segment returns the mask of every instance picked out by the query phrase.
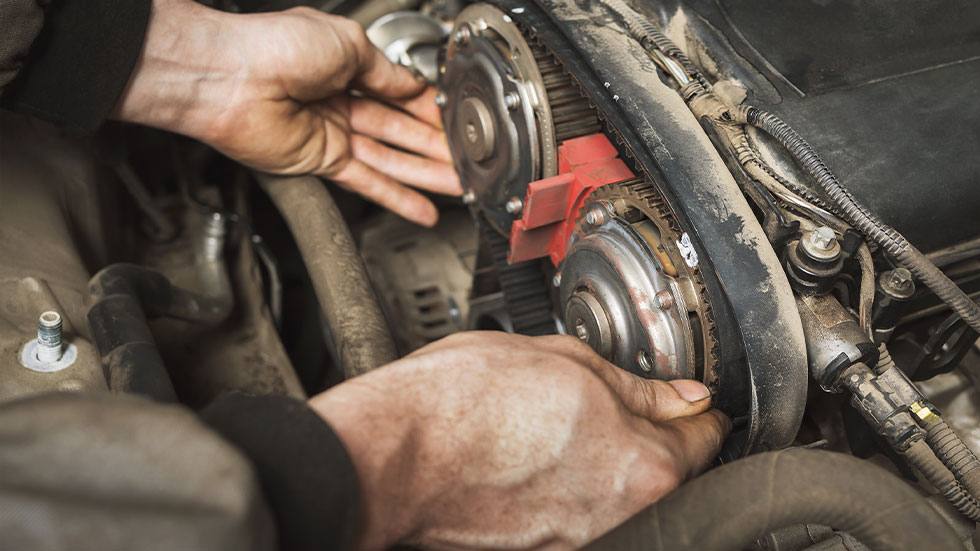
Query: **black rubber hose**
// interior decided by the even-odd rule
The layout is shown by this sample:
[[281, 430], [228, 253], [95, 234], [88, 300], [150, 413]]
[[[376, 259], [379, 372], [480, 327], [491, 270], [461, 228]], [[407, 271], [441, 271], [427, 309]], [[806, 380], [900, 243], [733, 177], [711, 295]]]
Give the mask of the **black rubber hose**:
[[964, 550], [964, 545], [951, 527], [914, 488], [881, 468], [854, 457], [826, 451], [795, 448], [748, 457], [713, 470], [693, 480], [588, 546], [593, 551], [709, 550], [714, 551], [741, 550], [771, 531], [795, 524], [821, 524], [849, 533], [876, 551], [923, 549]]
[[87, 315], [94, 340], [108, 374], [110, 388], [114, 391], [141, 394], [162, 401], [177, 401], [176, 394], [149, 327], [147, 318], [168, 317], [203, 323], [217, 323], [229, 314], [229, 303], [223, 298], [214, 299], [176, 287], [163, 275], [150, 269], [128, 264], [114, 264], [98, 272], [89, 282], [89, 292], [93, 303]]
[[196, 293], [173, 285], [166, 276], [154, 270], [131, 264], [119, 263], [108, 266], [96, 274], [89, 282], [89, 292], [93, 300], [97, 303], [117, 295], [131, 296], [137, 299], [147, 318], [167, 317], [205, 324], [212, 324], [222, 322], [230, 313], [231, 305], [225, 296], [215, 298]]
[[954, 507], [967, 517], [976, 522], [980, 522], [980, 505], [961, 485], [943, 462], [939, 460], [925, 441], [919, 440], [902, 453], [908, 460]]
[[295, 239], [309, 274], [340, 359], [342, 370], [347, 378], [354, 377], [398, 358], [393, 338], [348, 226], [323, 182], [315, 177], [278, 177], [257, 173], [256, 177], [285, 220]]
[[965, 323], [975, 330], [980, 332], [980, 307], [974, 302], [953, 282], [900, 234], [877, 218], [873, 213], [859, 203], [839, 181], [829, 168], [823, 163], [808, 143], [794, 130], [776, 116], [754, 107], [742, 105], [733, 110], [733, 121], [754, 126], [764, 131], [784, 146], [800, 165], [828, 195], [829, 200], [839, 207], [841, 216], [870, 239], [879, 245], [910, 271], [963, 319]]

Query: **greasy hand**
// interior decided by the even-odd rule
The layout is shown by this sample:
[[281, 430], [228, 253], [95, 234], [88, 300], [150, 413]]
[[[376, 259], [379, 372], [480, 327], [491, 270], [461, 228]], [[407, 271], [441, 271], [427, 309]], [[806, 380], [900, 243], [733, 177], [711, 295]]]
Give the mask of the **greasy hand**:
[[453, 168], [432, 90], [405, 68], [392, 64], [370, 43], [356, 22], [303, 7], [280, 13], [243, 15], [218, 12], [187, 0], [155, 0], [142, 55], [114, 115], [118, 118], [159, 127], [200, 139], [238, 161], [261, 171], [285, 175], [314, 174], [324, 176], [420, 224], [433, 225], [438, 215], [433, 204], [408, 186], [458, 196], [461, 187]]
[[382, 549], [399, 542], [431, 549], [573, 549], [593, 540], [705, 468], [714, 457], [731, 425], [726, 417], [711, 407], [706, 387], [694, 381], [666, 382], [640, 379], [605, 362], [578, 339], [562, 336], [534, 338], [483, 331], [450, 336], [387, 366], [344, 383], [310, 400], [310, 404], [338, 431], [354, 462], [362, 485], [362, 520], [360, 549]]

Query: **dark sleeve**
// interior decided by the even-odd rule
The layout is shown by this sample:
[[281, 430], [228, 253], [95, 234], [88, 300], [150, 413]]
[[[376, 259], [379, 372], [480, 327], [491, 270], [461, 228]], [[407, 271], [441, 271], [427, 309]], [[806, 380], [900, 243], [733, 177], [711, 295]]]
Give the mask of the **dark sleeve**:
[[237, 447], [252, 461], [278, 525], [281, 550], [341, 550], [350, 548], [357, 528], [358, 510], [358, 484], [355, 470], [341, 441], [323, 419], [303, 403], [289, 398], [272, 396], [255, 397], [233, 394], [216, 400], [199, 413], [201, 419]]
[[[4, 87], [0, 103], [3, 107], [51, 121], [73, 132], [86, 133], [98, 128], [114, 107], [125, 88], [140, 53], [149, 17], [151, 0], [56, 0], [45, 10], [43, 27], [31, 46], [13, 81]], [[4, 26], [23, 24], [16, 21], [3, 21]], [[6, 33], [8, 29], [0, 29], [0, 33]]]

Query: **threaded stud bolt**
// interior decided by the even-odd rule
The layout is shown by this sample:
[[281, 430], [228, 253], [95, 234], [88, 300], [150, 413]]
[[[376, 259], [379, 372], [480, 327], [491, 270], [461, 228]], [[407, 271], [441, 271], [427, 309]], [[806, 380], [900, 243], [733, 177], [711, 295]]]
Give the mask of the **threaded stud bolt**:
[[39, 316], [37, 330], [37, 359], [42, 362], [48, 363], [52, 363], [61, 359], [62, 353], [62, 317], [57, 311], [46, 311]]

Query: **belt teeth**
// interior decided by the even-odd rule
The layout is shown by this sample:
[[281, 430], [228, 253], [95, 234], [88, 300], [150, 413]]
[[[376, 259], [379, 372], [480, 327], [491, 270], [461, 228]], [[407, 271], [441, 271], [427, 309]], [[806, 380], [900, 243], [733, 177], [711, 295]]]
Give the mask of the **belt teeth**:
[[531, 37], [529, 44], [538, 67], [551, 109], [556, 141], [559, 144], [565, 140], [596, 133], [602, 131], [602, 126], [589, 101], [581, 92], [569, 75], [546, 47], [535, 39]]
[[527, 335], [544, 335], [558, 333], [552, 315], [552, 303], [540, 267], [540, 261], [534, 260], [511, 265], [507, 263], [508, 240], [491, 229], [485, 223], [480, 225], [482, 233], [491, 252], [501, 288], [515, 332]]
[[[533, 335], [555, 333], [556, 329], [551, 314], [551, 302], [547, 285], [543, 280], [539, 262], [533, 261], [512, 265], [506, 263], [508, 240], [491, 230], [483, 230], [491, 250], [516, 332]], [[566, 72], [562, 63], [529, 28], [519, 22], [539, 69], [552, 112], [556, 142], [600, 132], [603, 126], [598, 114], [575, 80]], [[683, 232], [657, 186], [648, 177], [640, 176], [633, 179], [601, 187], [594, 192], [591, 199], [623, 199], [649, 216], [665, 223], [675, 239]], [[706, 335], [704, 368], [716, 371], [720, 356], [717, 329], [707, 290], [699, 268], [694, 268], [691, 274], [703, 306], [701, 314], [702, 330]], [[625, 142], [615, 128], [609, 128], [609, 136], [621, 151], [627, 151], [622, 160], [630, 162]]]

